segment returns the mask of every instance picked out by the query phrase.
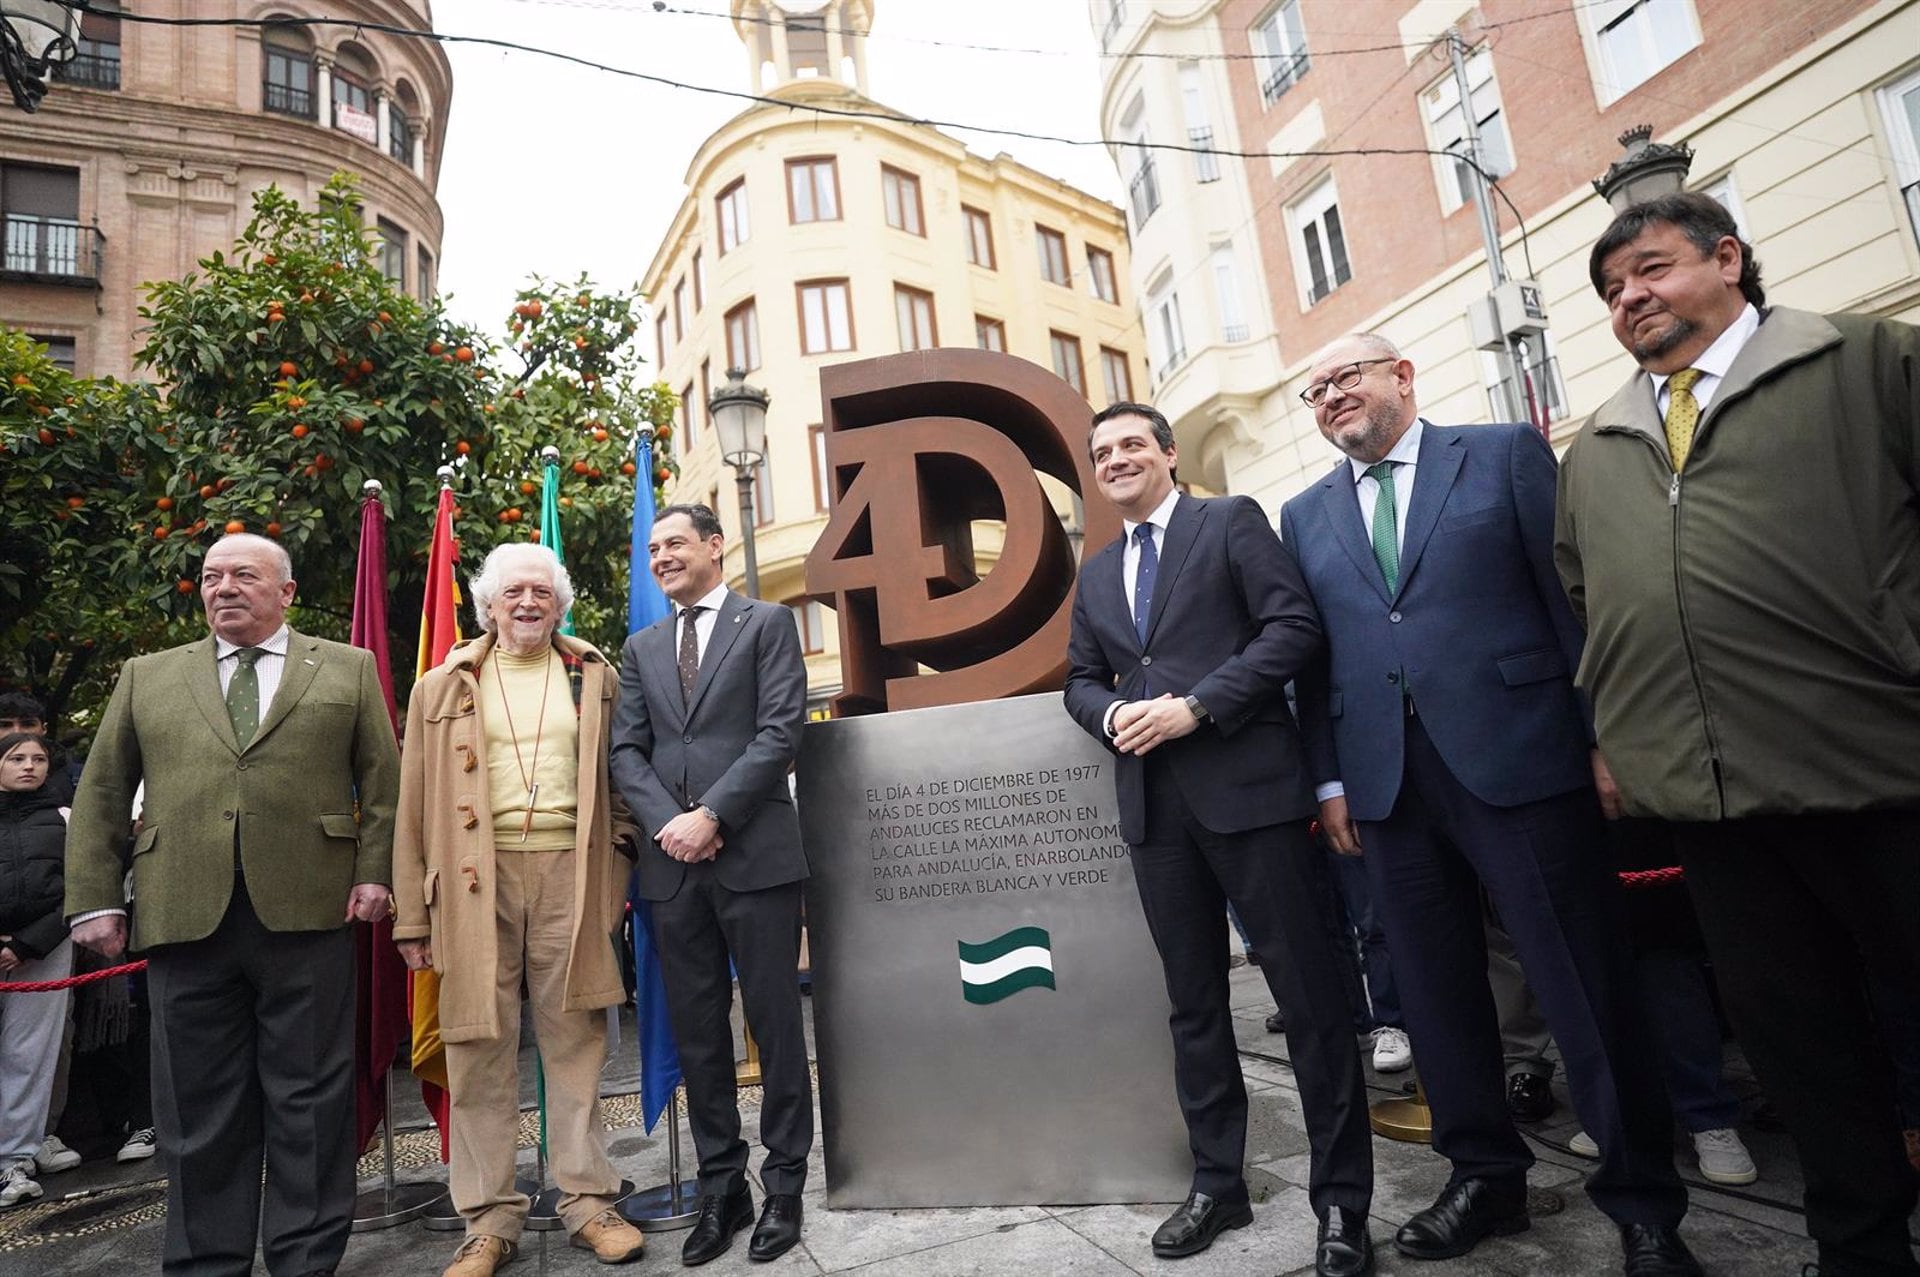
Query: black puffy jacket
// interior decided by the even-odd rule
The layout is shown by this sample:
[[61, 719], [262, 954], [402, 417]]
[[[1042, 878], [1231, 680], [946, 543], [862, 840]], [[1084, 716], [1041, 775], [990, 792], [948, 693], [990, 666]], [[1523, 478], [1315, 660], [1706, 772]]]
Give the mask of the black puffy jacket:
[[63, 875], [66, 822], [59, 809], [59, 797], [44, 790], [0, 793], [0, 934], [13, 936], [8, 945], [23, 958], [42, 958], [66, 938], [67, 930], [62, 912], [64, 891]]

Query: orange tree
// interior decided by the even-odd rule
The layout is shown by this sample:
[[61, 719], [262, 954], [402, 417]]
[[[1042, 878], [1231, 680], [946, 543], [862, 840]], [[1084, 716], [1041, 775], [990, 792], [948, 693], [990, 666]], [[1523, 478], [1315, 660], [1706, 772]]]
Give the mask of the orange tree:
[[[552, 443], [562, 452], [564, 550], [582, 596], [575, 622], [583, 635], [616, 651], [623, 627], [633, 431], [670, 424], [672, 396], [638, 376], [636, 295], [538, 284], [522, 293], [504, 350], [386, 279], [350, 177], [331, 181], [312, 209], [273, 187], [256, 194], [252, 220], [231, 252], [213, 254], [188, 278], [148, 285], [141, 360], [160, 387], [77, 381], [50, 374], [19, 339], [0, 349], [12, 403], [0, 400], [0, 444], [5, 444], [7, 563], [20, 569], [0, 576], [0, 634], [8, 635], [0, 681], [26, 686], [85, 719], [125, 656], [202, 633], [195, 579], [206, 548], [225, 531], [259, 532], [288, 546], [301, 587], [292, 623], [310, 632], [344, 638], [350, 617], [363, 481], [379, 479], [389, 515], [391, 645], [400, 686], [408, 685], [438, 467], [453, 466], [465, 572], [494, 544], [536, 530], [540, 448]], [[38, 494], [15, 510], [14, 487]]]

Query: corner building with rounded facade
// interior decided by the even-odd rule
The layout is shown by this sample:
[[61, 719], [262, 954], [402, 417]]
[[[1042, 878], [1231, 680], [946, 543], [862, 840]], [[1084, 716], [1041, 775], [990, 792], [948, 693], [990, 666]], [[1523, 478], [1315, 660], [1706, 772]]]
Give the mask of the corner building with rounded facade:
[[[0, 139], [0, 221], [4, 222], [4, 256], [0, 258], [0, 323], [46, 343], [54, 360], [83, 375], [127, 377], [133, 371], [145, 282], [182, 278], [214, 251], [228, 251], [250, 219], [253, 193], [273, 184], [310, 205], [336, 170], [358, 175], [366, 223], [380, 233], [375, 251], [388, 277], [416, 296], [432, 295], [439, 260], [443, 218], [435, 194], [452, 93], [452, 68], [439, 42], [376, 31], [372, 24], [430, 31], [431, 7], [422, 0], [144, 0], [125, 9], [96, 0], [82, 21], [79, 57], [61, 68], [36, 114], [6, 108]], [[237, 25], [178, 25], [134, 20], [133, 14], [160, 19], [232, 19]], [[271, 21], [321, 17], [330, 21], [306, 26]]]
[[[670, 499], [712, 503], [726, 528], [728, 580], [743, 588], [742, 521], [734, 471], [723, 462], [705, 406], [732, 366], [742, 367], [748, 382], [770, 393], [767, 456], [753, 485], [761, 597], [791, 603], [808, 656], [810, 706], [816, 714], [840, 684], [833, 610], [803, 601], [805, 559], [824, 526], [828, 505], [818, 370], [837, 363], [938, 346], [999, 349], [1055, 371], [1098, 407], [1145, 393], [1141, 336], [1130, 288], [1126, 229], [1120, 209], [1004, 156], [983, 158], [935, 129], [913, 125], [866, 97], [865, 35], [874, 17], [870, 0], [832, 0], [803, 15], [766, 0], [732, 0], [734, 28], [747, 47], [753, 90], [781, 102], [751, 106], [704, 140], [684, 178], [688, 193], [642, 281], [650, 300], [657, 367], [682, 401], [671, 447], [681, 469]], [[975, 529], [983, 576], [999, 547], [999, 529], [989, 524]], [[809, 106], [874, 113], [857, 118], [816, 113]], [[1071, 503], [1058, 493], [1062, 517], [1073, 520]]]

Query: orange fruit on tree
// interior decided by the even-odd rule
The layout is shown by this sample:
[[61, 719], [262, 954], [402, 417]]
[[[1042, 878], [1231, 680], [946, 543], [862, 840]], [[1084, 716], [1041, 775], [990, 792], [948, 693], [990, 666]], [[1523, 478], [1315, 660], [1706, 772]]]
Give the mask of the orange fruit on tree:
[[391, 322], [391, 316], [389, 312], [383, 310], [378, 313], [377, 317], [380, 322], [385, 323]]
[[533, 299], [526, 303], [528, 316], [536, 318], [543, 313], [543, 303], [538, 299]]
[[171, 533], [168, 527], [162, 525], [154, 528], [153, 535], [156, 540], [166, 540]]
[[176, 584], [176, 592], [183, 595], [194, 593], [194, 582], [189, 579], [182, 578]]
[[297, 375], [298, 370], [297, 365], [290, 361], [283, 361], [279, 366], [279, 372], [284, 377], [293, 377]]
[[291, 396], [287, 401], [287, 408], [294, 410], [298, 410], [306, 406], [307, 402], [303, 397], [297, 396]]
[[596, 442], [604, 442], [608, 437], [607, 431], [603, 428], [595, 428], [592, 432], [592, 436]]
[[587, 462], [583, 460], [577, 460], [571, 464], [574, 473], [584, 476], [588, 474], [590, 468]]
[[295, 423], [292, 427], [290, 432], [293, 438], [298, 439], [304, 439], [309, 432], [309, 428], [303, 423]]
[[50, 446], [55, 443], [56, 438], [51, 430], [43, 427], [37, 431], [37, 436], [41, 444]]
[[216, 489], [215, 485], [211, 484], [203, 484], [199, 489], [199, 495], [203, 500], [208, 499], [215, 495]]
[[69, 508], [76, 510], [82, 508], [85, 503], [83, 498], [78, 496], [72, 496], [67, 499], [66, 503]]
[[532, 495], [536, 490], [536, 485], [531, 481], [523, 481], [519, 485], [519, 489], [523, 495]]
[[637, 468], [634, 462], [623, 462], [620, 468], [622, 474], [629, 476], [635, 475]]
[[442, 353], [445, 348], [442, 342], [434, 341], [428, 345], [428, 353], [434, 355], [438, 355]]
[[350, 433], [358, 433], [362, 431], [364, 427], [364, 420], [357, 417], [346, 418], [344, 425], [345, 429]]
[[168, 511], [172, 509], [174, 505], [174, 501], [172, 497], [168, 496], [162, 496], [155, 501], [156, 508], [162, 511]]
[[375, 365], [371, 359], [363, 358], [358, 365], [358, 371], [363, 375], [371, 374], [375, 370]]
[[268, 522], [265, 526], [265, 533], [270, 537], [276, 537], [280, 535], [282, 528], [278, 522]]
[[453, 353], [456, 361], [466, 363], [471, 362], [474, 358], [474, 352], [470, 346], [461, 345]]
[[283, 322], [285, 318], [284, 314], [277, 310], [269, 312], [266, 318], [268, 323], [274, 323]]
[[271, 266], [276, 265], [278, 261], [277, 255], [271, 253], [267, 253], [262, 256], [261, 260], [264, 265]]
[[245, 527], [244, 522], [237, 520], [231, 520], [225, 524], [224, 529], [225, 533], [230, 534], [237, 534], [245, 531]]
[[455, 451], [461, 455], [468, 455], [472, 451], [471, 445], [466, 439], [458, 440], [455, 446]]

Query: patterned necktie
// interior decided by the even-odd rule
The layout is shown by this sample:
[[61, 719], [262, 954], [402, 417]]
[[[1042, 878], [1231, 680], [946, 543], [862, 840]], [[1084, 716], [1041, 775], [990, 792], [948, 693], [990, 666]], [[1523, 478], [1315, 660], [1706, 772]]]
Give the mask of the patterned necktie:
[[1153, 524], [1142, 523], [1135, 526], [1134, 537], [1138, 550], [1134, 592], [1133, 617], [1138, 639], [1144, 647], [1147, 637], [1155, 579], [1157, 574], [1158, 556], [1153, 537]]
[[1382, 572], [1389, 596], [1397, 591], [1399, 572], [1399, 556], [1397, 534], [1397, 506], [1393, 472], [1395, 462], [1383, 461], [1370, 466], [1364, 474], [1376, 480], [1377, 490], [1371, 524], [1371, 541], [1374, 557]]
[[229, 682], [226, 695], [227, 707], [238, 745], [243, 751], [248, 745], [258, 729], [260, 710], [259, 682], [256, 666], [264, 652], [262, 648], [246, 647], [235, 650], [233, 654], [238, 662]]
[[706, 608], [699, 606], [685, 608], [682, 613], [683, 623], [677, 665], [684, 704], [690, 702], [693, 690], [698, 678], [700, 660], [697, 631], [697, 617]]
[[1700, 414], [1700, 407], [1691, 390], [1703, 374], [1696, 368], [1686, 368], [1674, 373], [1668, 380], [1669, 404], [1664, 422], [1673, 472], [1677, 474], [1682, 471], [1689, 455], [1694, 433]]

